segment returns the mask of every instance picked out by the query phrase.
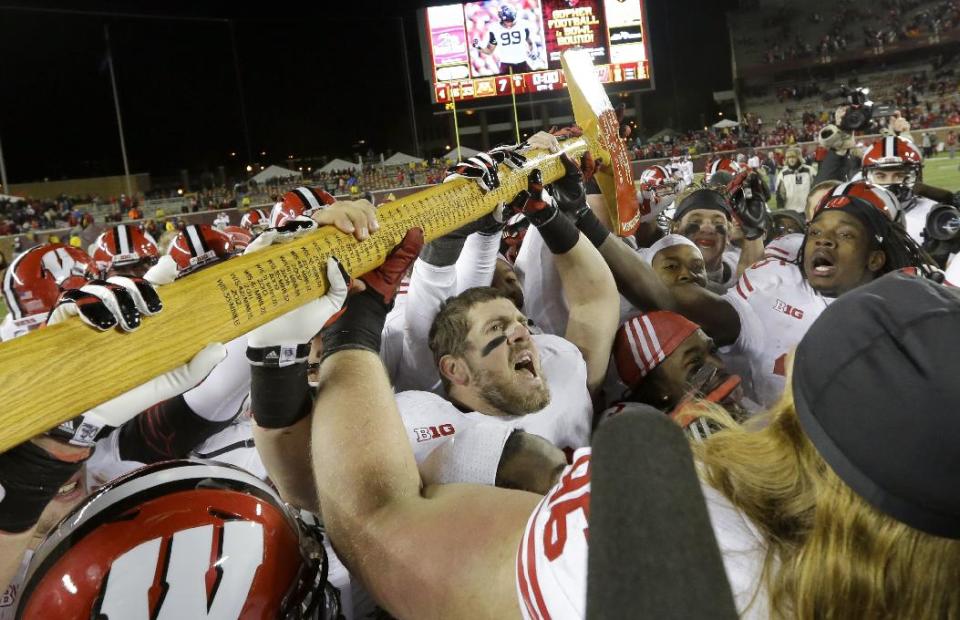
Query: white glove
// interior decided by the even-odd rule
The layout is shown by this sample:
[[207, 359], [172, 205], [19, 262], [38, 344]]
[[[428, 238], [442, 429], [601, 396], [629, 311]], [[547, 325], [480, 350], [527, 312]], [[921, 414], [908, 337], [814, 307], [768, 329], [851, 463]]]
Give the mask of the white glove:
[[448, 173], [443, 182], [446, 183], [461, 178], [465, 178], [475, 180], [484, 193], [500, 187], [499, 175], [496, 161], [489, 154], [481, 152], [474, 156], [449, 168]]
[[145, 316], [152, 316], [158, 313], [163, 307], [162, 303], [157, 292], [151, 283], [142, 278], [135, 278], [114, 276], [107, 279], [107, 282], [120, 286], [127, 290], [130, 294], [139, 312]]
[[[252, 364], [287, 366], [306, 360], [310, 340], [342, 309], [347, 297], [348, 285], [341, 272], [337, 261], [333, 258], [327, 258], [327, 274], [329, 286], [326, 294], [255, 329], [247, 334], [248, 358]], [[251, 349], [261, 350], [252, 353]]]
[[60, 426], [61, 433], [66, 430], [68, 425], [73, 434], [68, 443], [79, 446], [91, 446], [104, 427], [118, 427], [155, 404], [169, 399], [186, 392], [201, 382], [227, 355], [226, 348], [220, 343], [211, 343], [194, 356], [188, 363], [155, 378], [82, 414], [80, 422], [72, 421]]
[[547, 150], [551, 153], [558, 153], [561, 149], [559, 145], [559, 142], [556, 137], [549, 133], [544, 131], [540, 131], [532, 136], [527, 140], [527, 144], [532, 148]]
[[104, 331], [119, 325], [124, 331], [132, 331], [140, 327], [141, 319], [141, 309], [146, 309], [148, 314], [155, 314], [163, 308], [159, 298], [146, 281], [141, 281], [139, 286], [130, 278], [113, 278], [116, 282], [94, 281], [79, 288], [66, 290], [60, 296], [47, 321], [48, 326], [60, 323], [73, 316], [79, 316], [84, 323], [99, 330]]
[[527, 160], [525, 156], [520, 153], [521, 148], [525, 147], [526, 143], [512, 145], [501, 145], [494, 148], [487, 152], [496, 162], [505, 164], [510, 168], [515, 170], [523, 167]]
[[276, 228], [270, 228], [265, 230], [255, 238], [253, 240], [244, 250], [243, 254], [245, 255], [254, 253], [263, 249], [273, 244], [280, 235]]
[[159, 258], [157, 263], [150, 268], [144, 275], [144, 279], [156, 286], [161, 286], [169, 284], [176, 280], [178, 272], [178, 267], [175, 261], [170, 255], [164, 254]]

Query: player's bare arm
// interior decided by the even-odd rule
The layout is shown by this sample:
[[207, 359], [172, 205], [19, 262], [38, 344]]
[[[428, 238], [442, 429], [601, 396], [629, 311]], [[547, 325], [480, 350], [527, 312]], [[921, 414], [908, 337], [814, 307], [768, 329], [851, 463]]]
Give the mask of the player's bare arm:
[[412, 231], [381, 269], [364, 277], [368, 289], [351, 300], [341, 318], [324, 330], [325, 357], [320, 368], [320, 385], [313, 414], [312, 447], [314, 472], [327, 531], [347, 566], [363, 581], [377, 601], [393, 615], [403, 618], [479, 617], [510, 618], [519, 615], [513, 572], [517, 547], [527, 518], [540, 498], [532, 494], [480, 486], [452, 485], [422, 489], [419, 475], [384, 368], [368, 337], [386, 314], [385, 298], [391, 298], [400, 277], [383, 276], [384, 271], [402, 274], [420, 249]]

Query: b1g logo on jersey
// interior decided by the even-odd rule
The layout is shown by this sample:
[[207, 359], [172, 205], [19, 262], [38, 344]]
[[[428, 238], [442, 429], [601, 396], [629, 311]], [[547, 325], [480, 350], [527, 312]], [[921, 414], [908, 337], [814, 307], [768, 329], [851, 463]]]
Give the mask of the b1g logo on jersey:
[[262, 524], [246, 521], [228, 521], [215, 533], [213, 525], [206, 525], [177, 532], [169, 539], [159, 537], [144, 542], [123, 554], [112, 563], [108, 579], [92, 617], [131, 620], [179, 620], [183, 619], [232, 620], [239, 617], [259, 566], [263, 563], [264, 538]]
[[786, 303], [779, 299], [777, 299], [773, 307], [777, 311], [797, 319], [802, 319], [804, 315], [803, 309], [796, 308]]
[[454, 426], [451, 424], [441, 424], [443, 425], [415, 428], [413, 430], [414, 434], [418, 443], [452, 435], [456, 433]]

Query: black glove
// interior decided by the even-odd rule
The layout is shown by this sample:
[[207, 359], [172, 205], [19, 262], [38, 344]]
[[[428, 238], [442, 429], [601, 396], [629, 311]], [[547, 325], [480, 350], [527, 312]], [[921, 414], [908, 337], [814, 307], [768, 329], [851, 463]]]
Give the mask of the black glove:
[[766, 205], [769, 195], [765, 185], [756, 172], [744, 172], [737, 175], [730, 183], [727, 188], [731, 208], [740, 225], [747, 240], [755, 240], [764, 236], [772, 220]]
[[526, 194], [523, 210], [524, 215], [536, 226], [548, 248], [555, 254], [564, 254], [575, 246], [579, 238], [579, 232], [572, 221], [568, 218], [560, 215], [560, 211], [553, 200], [544, 190], [541, 171], [535, 168], [528, 176], [528, 190], [520, 192], [515, 200]]
[[584, 209], [589, 210], [583, 184], [583, 176], [579, 167], [566, 153], [561, 153], [560, 158], [566, 173], [562, 178], [551, 184], [550, 189], [560, 211], [576, 220], [582, 215]]

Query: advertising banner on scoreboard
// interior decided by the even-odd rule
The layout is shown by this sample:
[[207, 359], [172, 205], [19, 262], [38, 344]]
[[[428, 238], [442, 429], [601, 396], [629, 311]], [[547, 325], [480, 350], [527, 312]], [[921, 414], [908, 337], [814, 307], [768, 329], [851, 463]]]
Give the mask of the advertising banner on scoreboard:
[[562, 90], [565, 85], [559, 57], [564, 50], [574, 48], [588, 50], [602, 83], [635, 82], [640, 89], [652, 85], [643, 0], [484, 0], [425, 8], [426, 41], [430, 47], [428, 56], [432, 64], [433, 99], [438, 103]]
[[606, 35], [601, 0], [543, 0], [543, 14], [546, 27], [546, 46], [550, 68], [560, 68], [560, 56], [562, 51], [571, 48], [581, 48], [590, 51], [594, 64], [604, 64], [608, 62], [608, 57], [605, 42]]
[[639, 0], [605, 0], [610, 46], [610, 55], [612, 63], [629, 62], [641, 63], [647, 61], [643, 29], [642, 13]]

